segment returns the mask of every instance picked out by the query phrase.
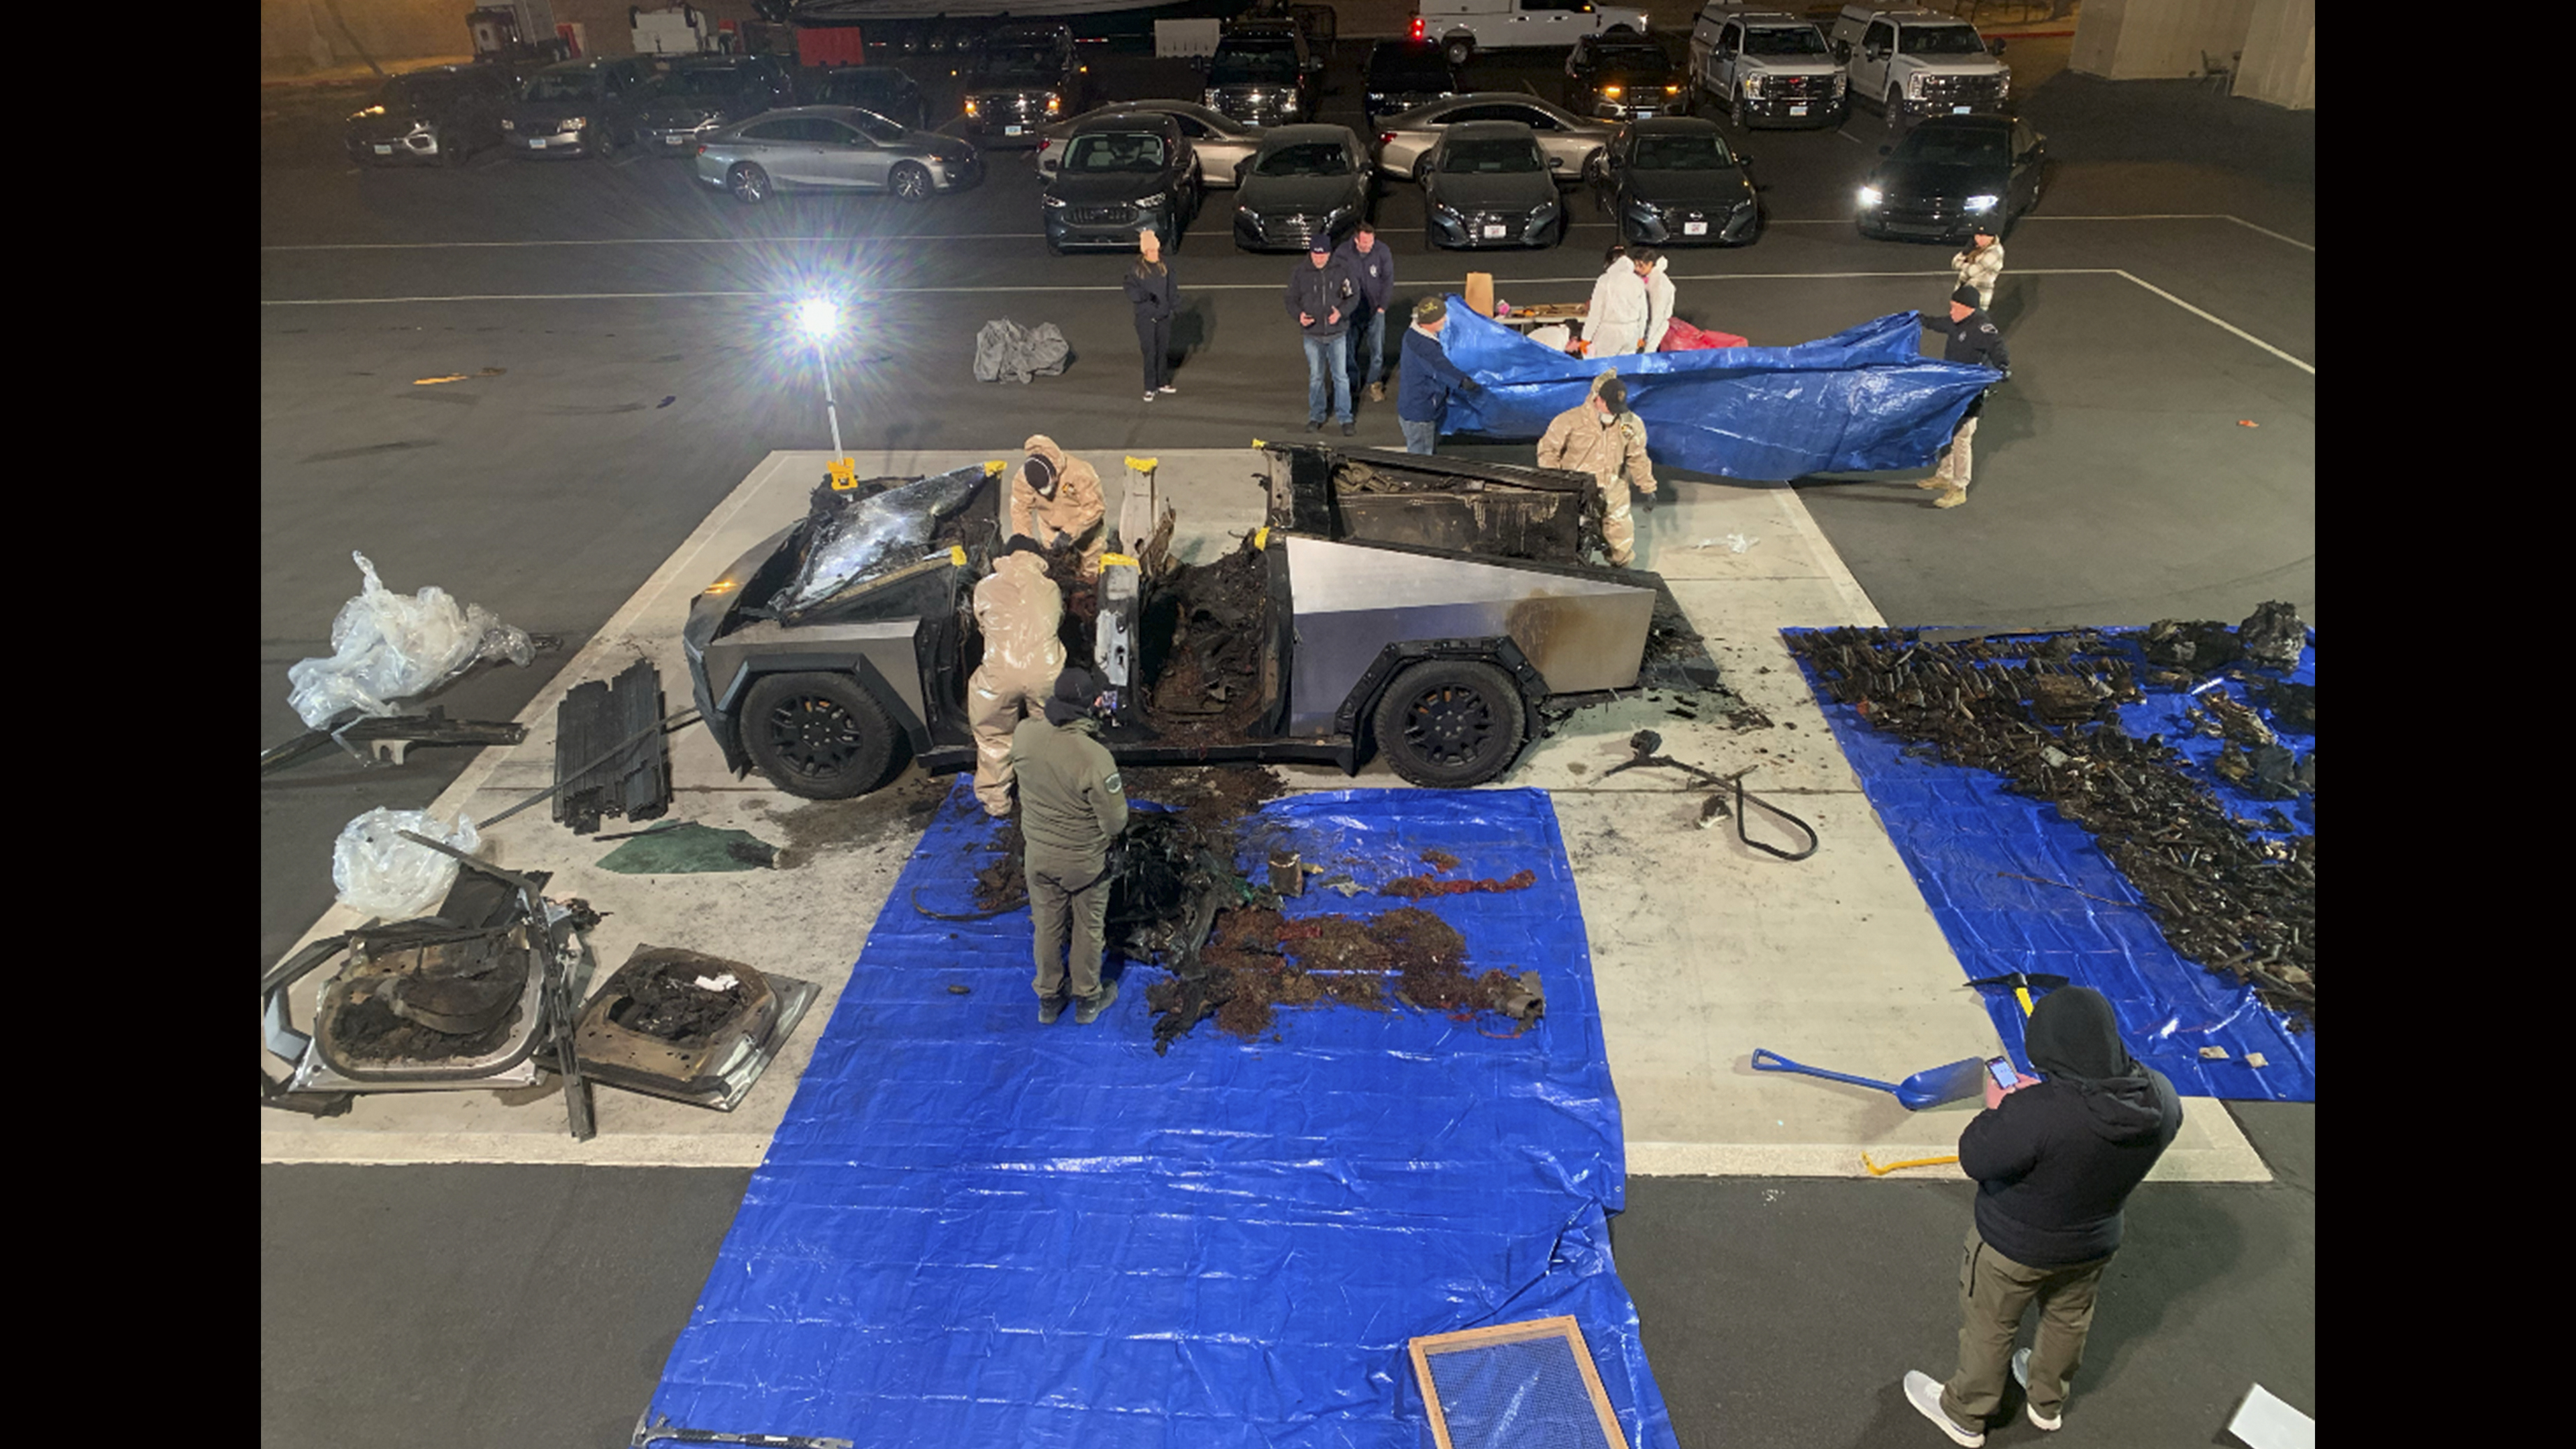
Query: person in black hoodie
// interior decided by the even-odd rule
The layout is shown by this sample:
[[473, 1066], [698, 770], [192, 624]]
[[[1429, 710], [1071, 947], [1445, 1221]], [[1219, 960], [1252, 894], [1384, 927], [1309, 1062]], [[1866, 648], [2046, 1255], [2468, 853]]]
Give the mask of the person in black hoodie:
[[1176, 284], [1168, 264], [1162, 258], [1158, 234], [1148, 229], [1139, 233], [1139, 256], [1133, 268], [1124, 281], [1124, 290], [1133, 307], [1134, 322], [1142, 356], [1145, 401], [1150, 402], [1159, 394], [1174, 394], [1169, 351], [1172, 319], [1176, 311]]
[[[1989, 1082], [1986, 1110], [1969, 1123], [1959, 1140], [1959, 1165], [1980, 1186], [1961, 1264], [1959, 1364], [1946, 1386], [1915, 1370], [1904, 1376], [1907, 1400], [1959, 1445], [1982, 1445], [1984, 1424], [2000, 1407], [2006, 1370], [2025, 1385], [2029, 1420], [2043, 1431], [2059, 1428], [2069, 1382], [2079, 1367], [2102, 1272], [2122, 1240], [2122, 1205], [2177, 1134], [2183, 1117], [2177, 1093], [2166, 1076], [2135, 1061], [2122, 1043], [2110, 1001], [2090, 988], [2065, 986], [2040, 999], [2027, 1023], [2026, 1048], [2039, 1079], [2023, 1078], [2008, 1092]], [[2021, 1317], [2036, 1302], [2041, 1316], [2033, 1349], [2012, 1351]]]

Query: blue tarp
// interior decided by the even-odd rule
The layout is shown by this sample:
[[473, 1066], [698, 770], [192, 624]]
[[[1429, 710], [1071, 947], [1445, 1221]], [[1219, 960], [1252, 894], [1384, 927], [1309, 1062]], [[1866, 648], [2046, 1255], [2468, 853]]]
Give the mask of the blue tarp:
[[1500, 439], [1537, 439], [1553, 417], [1584, 402], [1593, 379], [1607, 367], [1625, 379], [1631, 408], [1646, 424], [1649, 455], [1659, 464], [1741, 479], [1788, 480], [1823, 472], [1903, 469], [1930, 465], [1972, 400], [1997, 377], [1991, 369], [1922, 357], [1917, 313], [1888, 315], [1821, 340], [1784, 348], [1742, 347], [1578, 360], [1477, 314], [1452, 295], [1442, 339], [1451, 360], [1485, 386], [1483, 394], [1452, 392], [1446, 430]]
[[[2316, 1100], [2314, 1029], [2291, 1032], [2287, 1015], [2264, 1007], [2252, 990], [2176, 954], [2135, 890], [2084, 829], [2062, 818], [2050, 803], [2007, 792], [2001, 776], [1909, 754], [1906, 742], [1873, 728], [1818, 687], [1815, 693], [1850, 763], [1970, 979], [2021, 971], [2054, 973], [2101, 991], [2111, 1000], [2132, 1053], [2167, 1074], [2186, 1095], [2312, 1102]], [[2236, 817], [2263, 820], [2279, 809], [2305, 834], [2314, 830], [2314, 797], [2291, 803], [2257, 799], [2208, 771], [2222, 744], [2192, 732], [2180, 693], [2150, 690], [2144, 703], [2121, 707], [2121, 728], [2139, 737], [2162, 733]], [[1985, 992], [1990, 1016], [2016, 1061], [2027, 1067], [2021, 1009], [2009, 989]], [[2147, 673], [2134, 629], [2105, 631]], [[2292, 680], [2315, 684], [2314, 635]], [[2314, 749], [2314, 736], [2281, 733], [2282, 742], [2303, 756]], [[2216, 685], [2259, 710], [2239, 681]], [[2207, 1045], [2225, 1049], [2225, 1061], [2200, 1057]], [[2244, 1064], [2249, 1051], [2267, 1059], [2260, 1069]], [[2006, 877], [2033, 876], [2073, 890]], [[1800, 657], [1813, 687], [1814, 662]]]
[[[905, 908], [917, 886], [925, 908], [961, 913], [990, 827], [961, 780], [932, 823], [874, 927], [656, 1393], [652, 1413], [695, 1428], [850, 1437], [863, 1446], [1153, 1446], [1417, 1446], [1428, 1420], [1405, 1353], [1409, 1337], [1554, 1315], [1577, 1317], [1632, 1445], [1672, 1445], [1674, 1437], [1608, 1248], [1606, 1217], [1624, 1205], [1624, 1155], [1576, 891], [1551, 804], [1543, 791], [1356, 791], [1303, 795], [1270, 804], [1245, 859], [1281, 845], [1369, 885], [1421, 871], [1420, 852], [1441, 847], [1477, 878], [1536, 871], [1531, 890], [1419, 901], [1465, 934], [1471, 969], [1539, 970], [1548, 1012], [1526, 1035], [1503, 1040], [1501, 1019], [1339, 1009], [1281, 1012], [1273, 1037], [1246, 1044], [1203, 1022], [1162, 1058], [1153, 1053], [1145, 991], [1161, 971], [1127, 966], [1119, 999], [1095, 1026], [1036, 1024], [1025, 912], [974, 925], [936, 922]], [[1375, 914], [1404, 900], [1321, 892], [1288, 902], [1286, 915]]]

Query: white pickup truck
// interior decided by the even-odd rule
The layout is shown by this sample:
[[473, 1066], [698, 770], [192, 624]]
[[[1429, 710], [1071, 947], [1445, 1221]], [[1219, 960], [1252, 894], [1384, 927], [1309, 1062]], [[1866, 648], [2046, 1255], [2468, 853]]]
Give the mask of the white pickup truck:
[[1411, 38], [1441, 45], [1451, 66], [1465, 66], [1478, 50], [1524, 48], [1569, 48], [1583, 35], [1626, 30], [1643, 37], [1649, 29], [1643, 9], [1593, 5], [1586, 0], [1419, 0], [1411, 29]]
[[1987, 44], [1972, 25], [1934, 12], [1850, 4], [1841, 9], [1829, 37], [1837, 56], [1848, 64], [1849, 88], [1856, 100], [1883, 108], [1890, 128], [1924, 115], [2000, 112], [2009, 98], [2009, 69], [1998, 57], [2004, 43]]

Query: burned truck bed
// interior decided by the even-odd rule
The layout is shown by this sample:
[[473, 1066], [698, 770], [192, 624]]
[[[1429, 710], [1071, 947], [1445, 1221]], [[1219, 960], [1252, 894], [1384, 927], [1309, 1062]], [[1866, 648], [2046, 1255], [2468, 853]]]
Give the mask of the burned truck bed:
[[[1255, 455], [1268, 502], [1263, 525], [1213, 561], [1184, 565], [1169, 552], [1174, 517], [1164, 510], [1143, 539], [1114, 543], [1093, 595], [1069, 590], [1069, 656], [1090, 664], [1113, 703], [1100, 735], [1121, 762], [1143, 765], [1327, 760], [1351, 771], [1376, 752], [1416, 784], [1466, 786], [1499, 777], [1565, 712], [1629, 688], [1716, 689], [1715, 663], [1657, 575], [1587, 562], [1602, 551], [1598, 494], [1585, 474], [1376, 451], [1275, 444]], [[900, 744], [934, 772], [972, 765], [964, 692], [979, 654], [971, 595], [996, 545], [1004, 475], [990, 467], [906, 482], [866, 501], [817, 497], [809, 517], [749, 554], [696, 601], [683, 639], [701, 712], [737, 774], [754, 767], [794, 794], [837, 799], [876, 787], [900, 764]], [[867, 566], [835, 576], [816, 560], [865, 554]]]

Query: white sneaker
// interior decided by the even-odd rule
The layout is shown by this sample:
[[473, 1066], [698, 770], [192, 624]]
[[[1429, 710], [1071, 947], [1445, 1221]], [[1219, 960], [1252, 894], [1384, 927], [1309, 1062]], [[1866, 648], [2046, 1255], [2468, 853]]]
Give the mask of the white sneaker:
[[1167, 383], [1159, 387], [1157, 391], [1162, 394], [1174, 394], [1177, 390], [1175, 386]]
[[[2015, 1351], [2011, 1361], [2011, 1370], [2014, 1378], [2027, 1394], [2029, 1386], [2029, 1362], [2032, 1350], [2027, 1347]], [[2025, 1407], [2028, 1419], [2037, 1428], [2044, 1431], [2055, 1431], [2062, 1426], [2062, 1410], [2060, 1416], [2043, 1417], [2026, 1399]]]
[[1915, 1409], [1947, 1434], [1953, 1442], [1969, 1449], [1980, 1449], [1986, 1440], [1983, 1432], [1964, 1430], [1952, 1421], [1940, 1404], [1944, 1385], [1919, 1371], [1910, 1370], [1904, 1375], [1903, 1386], [1904, 1397]]
[[1148, 402], [1155, 400], [1157, 393], [1151, 390], [1143, 392], [1142, 400]]

